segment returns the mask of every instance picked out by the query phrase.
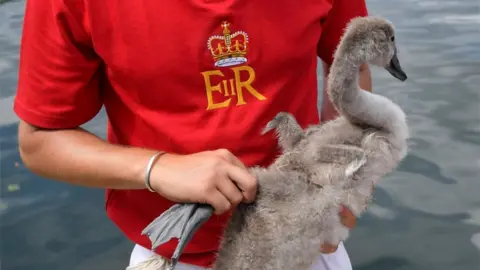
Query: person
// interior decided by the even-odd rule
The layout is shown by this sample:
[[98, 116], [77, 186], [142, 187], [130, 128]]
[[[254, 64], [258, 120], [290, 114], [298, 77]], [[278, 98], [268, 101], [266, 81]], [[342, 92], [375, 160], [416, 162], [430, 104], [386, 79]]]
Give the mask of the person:
[[[27, 0], [20, 53], [18, 90], [14, 103], [14, 110], [20, 119], [19, 130], [19, 149], [22, 160], [31, 171], [43, 177], [86, 187], [106, 189], [106, 213], [123, 234], [135, 244], [128, 269], [137, 269], [153, 258], [166, 264], [177, 243], [173, 240], [151, 252], [149, 239], [140, 233], [149, 223], [176, 202], [199, 202], [211, 204], [217, 213], [199, 229], [184, 251], [177, 269], [200, 269], [210, 267], [214, 262], [222, 232], [231, 211], [238, 203], [254, 201], [257, 188], [256, 179], [245, 169], [250, 166], [268, 166], [279, 152], [274, 134], [261, 135], [262, 128], [280, 111], [292, 112], [302, 127], [336, 118], [336, 112], [324, 94], [320, 115], [317, 106], [317, 58], [322, 59], [324, 79], [346, 24], [354, 17], [368, 15], [365, 0], [268, 1], [212, 0], [176, 1], [137, 0], [133, 1], [55, 0], [39, 1]], [[338, 247], [326, 243], [320, 248], [323, 254], [311, 269], [351, 269], [351, 263], [342, 242]], [[83, 129], [82, 125], [94, 118], [103, 106], [108, 116], [106, 141]], [[360, 87], [371, 91], [371, 80], [368, 65], [361, 69]], [[340, 214], [344, 223], [352, 229], [356, 218], [346, 209]], [[147, 172], [149, 161], [154, 165]]]

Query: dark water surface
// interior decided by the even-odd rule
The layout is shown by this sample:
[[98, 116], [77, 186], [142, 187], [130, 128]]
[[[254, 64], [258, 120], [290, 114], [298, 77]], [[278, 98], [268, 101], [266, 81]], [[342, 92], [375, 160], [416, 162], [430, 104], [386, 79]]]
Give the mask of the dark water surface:
[[[387, 95], [401, 105], [407, 113], [412, 131], [411, 152], [399, 169], [384, 181], [375, 192], [376, 202], [361, 219], [346, 244], [356, 270], [480, 270], [480, 47], [480, 13], [478, 0], [369, 0], [371, 13], [389, 17], [397, 27], [401, 61], [410, 79], [403, 84], [393, 79], [383, 70], [374, 69], [374, 91]], [[103, 202], [103, 191], [79, 188], [35, 177], [23, 167], [18, 153], [16, 132], [18, 120], [11, 110], [17, 79], [18, 53], [24, 1], [13, 1], [0, 6], [0, 147], [1, 151], [0, 228], [1, 270], [102, 269], [124, 269], [132, 246], [105, 216]], [[85, 127], [101, 136], [105, 136], [105, 115], [103, 112]]]

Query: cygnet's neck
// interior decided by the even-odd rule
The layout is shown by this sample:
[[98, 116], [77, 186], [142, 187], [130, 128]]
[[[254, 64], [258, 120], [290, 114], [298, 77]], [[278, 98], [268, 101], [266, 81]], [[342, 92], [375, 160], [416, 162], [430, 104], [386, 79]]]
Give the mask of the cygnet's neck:
[[328, 80], [330, 97], [332, 102], [338, 109], [343, 111], [346, 105], [354, 101], [359, 93], [359, 88], [358, 84], [359, 78], [359, 70], [362, 62], [355, 60], [346, 53], [338, 53], [330, 68], [329, 81]]
[[401, 145], [408, 136], [408, 127], [406, 127], [404, 112], [399, 107], [386, 97], [361, 90], [358, 85], [359, 69], [362, 63], [367, 61], [356, 61], [352, 59], [360, 59], [347, 54], [343, 54], [339, 51], [331, 67], [328, 84], [330, 99], [341, 115], [351, 122], [356, 124], [369, 126], [384, 130], [392, 134], [389, 141], [394, 145]]

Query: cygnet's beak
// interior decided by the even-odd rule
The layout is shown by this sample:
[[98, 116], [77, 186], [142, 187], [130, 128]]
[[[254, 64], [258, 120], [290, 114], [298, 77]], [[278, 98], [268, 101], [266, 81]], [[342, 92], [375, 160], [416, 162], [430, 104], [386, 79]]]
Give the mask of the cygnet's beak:
[[390, 62], [385, 68], [388, 72], [396, 78], [402, 81], [404, 81], [407, 79], [407, 75], [406, 74], [403, 70], [398, 59], [396, 49]]

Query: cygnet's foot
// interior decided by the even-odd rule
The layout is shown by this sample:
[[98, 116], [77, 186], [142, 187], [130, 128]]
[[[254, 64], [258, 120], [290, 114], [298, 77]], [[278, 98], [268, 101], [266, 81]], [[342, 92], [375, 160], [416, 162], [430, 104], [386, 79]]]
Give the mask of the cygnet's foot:
[[151, 242], [152, 246], [152, 250], [174, 238], [178, 239], [178, 244], [171, 258], [171, 270], [175, 267], [184, 249], [198, 228], [211, 217], [214, 211], [212, 206], [204, 204], [180, 203], [174, 205], [149, 224], [142, 232], [142, 235], [147, 235]]

